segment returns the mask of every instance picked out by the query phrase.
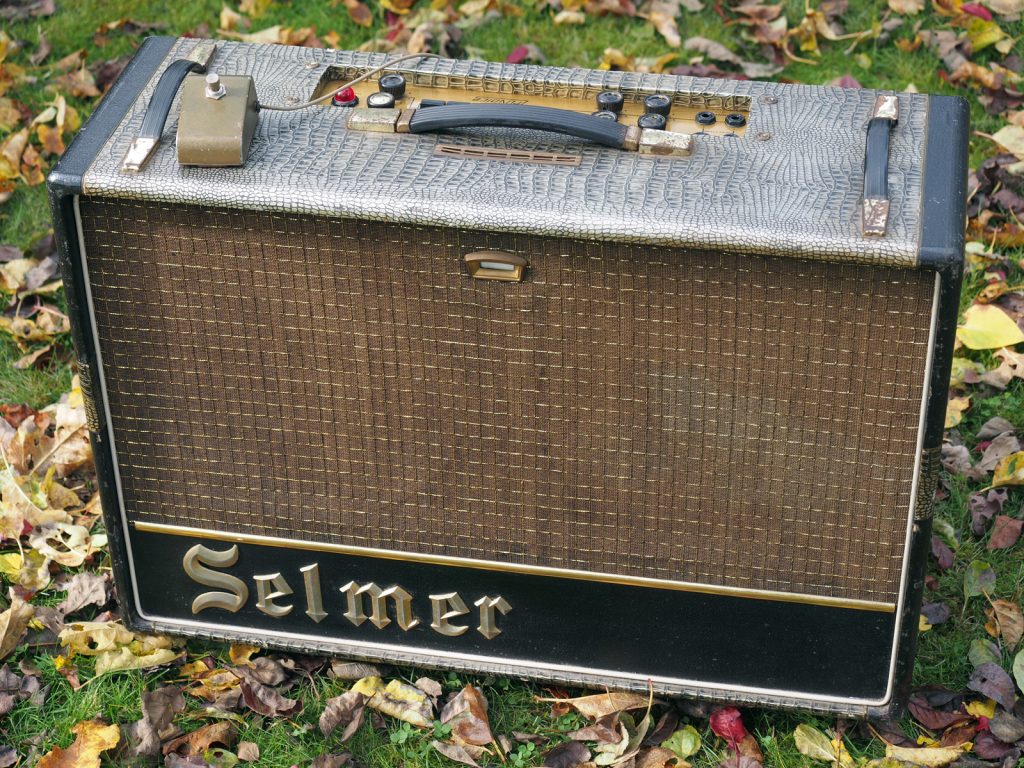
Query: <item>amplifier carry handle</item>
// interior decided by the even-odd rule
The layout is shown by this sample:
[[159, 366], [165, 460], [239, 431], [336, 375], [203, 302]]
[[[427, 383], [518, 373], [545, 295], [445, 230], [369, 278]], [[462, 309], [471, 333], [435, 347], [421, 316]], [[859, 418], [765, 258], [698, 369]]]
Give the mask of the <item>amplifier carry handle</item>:
[[864, 187], [862, 217], [862, 230], [864, 235], [875, 236], [885, 236], [890, 205], [888, 186], [890, 136], [898, 121], [898, 101], [896, 95], [878, 95], [867, 128], [864, 170]]
[[210, 41], [201, 41], [191, 49], [186, 58], [176, 60], [167, 66], [156, 85], [151, 97], [138, 135], [133, 141], [122, 162], [122, 172], [137, 172], [141, 170], [159, 145], [162, 133], [174, 99], [185, 77], [193, 71], [201, 73], [205, 72], [216, 51], [216, 44]]
[[347, 123], [347, 129], [374, 132], [427, 133], [456, 128], [499, 127], [522, 128], [565, 134], [614, 148], [646, 154], [669, 156], [688, 156], [691, 151], [691, 137], [687, 134], [628, 126], [609, 120], [569, 110], [529, 105], [479, 104], [448, 104], [408, 110], [353, 108]]

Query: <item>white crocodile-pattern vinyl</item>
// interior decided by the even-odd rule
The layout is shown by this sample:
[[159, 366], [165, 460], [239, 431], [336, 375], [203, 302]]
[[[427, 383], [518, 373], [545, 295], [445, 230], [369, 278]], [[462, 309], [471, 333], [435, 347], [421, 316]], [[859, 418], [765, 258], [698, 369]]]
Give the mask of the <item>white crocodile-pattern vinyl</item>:
[[[139, 128], [159, 71], [96, 158], [83, 180], [86, 194], [420, 224], [646, 243], [910, 267], [917, 265], [928, 100], [921, 94], [899, 93], [900, 122], [890, 144], [891, 213], [886, 237], [864, 237], [860, 228], [865, 129], [877, 91], [445, 60], [428, 60], [398, 69], [472, 81], [526, 81], [554, 91], [602, 88], [750, 98], [750, 122], [744, 137], [697, 136], [690, 158], [657, 158], [587, 144], [569, 137], [516, 130], [481, 129], [440, 135], [379, 134], [346, 131], [346, 110], [323, 105], [295, 112], [261, 111], [249, 160], [243, 168], [179, 168], [174, 149], [177, 104], [166, 126], [163, 143], [143, 173], [121, 173], [120, 162]], [[262, 103], [309, 99], [329, 66], [379, 66], [386, 55], [222, 41], [211, 67], [222, 75], [252, 74]], [[579, 166], [521, 163], [434, 154], [437, 143], [457, 143], [581, 154]], [[162, 66], [185, 55], [197, 41], [185, 38], [176, 44]]]

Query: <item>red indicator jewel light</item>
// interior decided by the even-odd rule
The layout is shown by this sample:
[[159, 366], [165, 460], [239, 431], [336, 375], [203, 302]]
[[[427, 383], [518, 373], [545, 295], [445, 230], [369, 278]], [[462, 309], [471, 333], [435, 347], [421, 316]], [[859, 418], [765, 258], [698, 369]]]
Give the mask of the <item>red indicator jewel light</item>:
[[337, 106], [355, 106], [358, 102], [358, 98], [353, 88], [348, 87], [335, 94], [332, 99], [332, 103]]

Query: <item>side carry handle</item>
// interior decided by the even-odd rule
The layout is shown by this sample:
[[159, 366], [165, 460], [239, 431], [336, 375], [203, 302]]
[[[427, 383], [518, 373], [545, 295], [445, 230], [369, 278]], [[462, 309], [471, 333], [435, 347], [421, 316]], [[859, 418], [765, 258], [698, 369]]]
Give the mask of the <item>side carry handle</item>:
[[890, 136], [898, 122], [898, 100], [896, 95], [883, 95], [877, 97], [867, 129], [864, 170], [864, 185], [862, 219], [862, 233], [867, 236], [885, 236], [890, 206], [888, 185]]
[[155, 87], [149, 103], [138, 135], [133, 141], [122, 162], [121, 171], [131, 173], [138, 172], [143, 168], [159, 145], [162, 133], [174, 99], [185, 77], [192, 72], [204, 73], [216, 51], [216, 44], [211, 41], [200, 41], [191, 50], [185, 58], [175, 60], [165, 69]]

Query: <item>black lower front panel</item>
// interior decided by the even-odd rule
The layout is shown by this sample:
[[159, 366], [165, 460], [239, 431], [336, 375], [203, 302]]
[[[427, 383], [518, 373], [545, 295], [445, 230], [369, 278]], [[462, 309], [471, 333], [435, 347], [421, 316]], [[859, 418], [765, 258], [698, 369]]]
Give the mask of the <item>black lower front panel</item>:
[[364, 655], [422, 656], [424, 662], [457, 667], [459, 657], [520, 668], [523, 676], [545, 678], [551, 670], [579, 669], [608, 675], [609, 681], [653, 679], [655, 689], [684, 685], [712, 689], [756, 689], [777, 695], [880, 702], [886, 697], [894, 636], [896, 611], [873, 607], [818, 604], [770, 594], [743, 596], [704, 590], [701, 586], [656, 586], [608, 582], [592, 576], [510, 572], [490, 563], [409, 561], [399, 553], [338, 551], [325, 545], [144, 526], [131, 530], [131, 560], [140, 617], [161, 625], [203, 626], [209, 634], [265, 636], [268, 643], [287, 636], [293, 644], [337, 644], [337, 652]]

